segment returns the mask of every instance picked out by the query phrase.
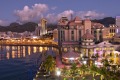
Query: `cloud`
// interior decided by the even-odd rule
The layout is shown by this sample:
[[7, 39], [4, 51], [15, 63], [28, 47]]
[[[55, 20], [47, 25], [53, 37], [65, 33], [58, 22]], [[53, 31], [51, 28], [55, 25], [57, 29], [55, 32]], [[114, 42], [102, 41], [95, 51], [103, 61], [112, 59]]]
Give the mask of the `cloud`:
[[80, 11], [66, 10], [62, 12], [57, 14], [53, 13], [46, 13], [51, 11], [50, 10], [56, 10], [57, 7], [56, 6], [52, 7], [51, 8], [52, 9], [49, 9], [49, 7], [45, 4], [34, 4], [34, 5], [30, 7], [28, 6], [24, 6], [22, 10], [15, 10], [15, 14], [17, 17], [17, 21], [23, 23], [31, 21], [37, 22], [36, 21], [38, 22], [40, 19], [40, 18], [44, 18], [43, 17], [47, 19], [48, 21], [48, 22], [52, 23], [56, 22], [62, 17], [68, 17], [68, 19], [71, 19], [71, 14], [74, 16], [78, 16], [83, 19], [86, 17], [84, 16], [90, 16], [91, 19], [96, 19], [105, 17], [104, 16], [104, 14], [103, 13], [99, 13], [95, 11]]
[[71, 18], [71, 14], [74, 14], [74, 11], [72, 10], [67, 10], [65, 11], [64, 11], [58, 14], [53, 13], [49, 14], [51, 13], [47, 14], [47, 16], [46, 17], [50, 23], [52, 23], [56, 22], [62, 17], [68, 17], [69, 20]]
[[58, 8], [55, 6], [50, 9], [55, 10]]
[[0, 25], [3, 26], [8, 26], [10, 22], [6, 20], [0, 20]]
[[105, 14], [96, 12], [97, 11], [80, 11], [76, 12], [76, 15], [81, 17], [83, 19], [87, 16], [88, 16], [92, 19], [95, 19], [102, 18], [106, 15]]
[[97, 11], [78, 11], [76, 12], [72, 10], [67, 10], [65, 11], [64, 11], [58, 14], [52, 13], [47, 14], [46, 18], [48, 19], [48, 22], [52, 23], [56, 22], [62, 17], [68, 17], [66, 18], [71, 19], [71, 14], [74, 16], [78, 16], [83, 19], [85, 19], [86, 16], [90, 16], [91, 19], [97, 19], [102, 18], [106, 15], [105, 14], [96, 12]]
[[72, 10], [67, 10], [63, 12], [58, 14], [57, 16], [60, 20], [61, 17], [68, 17], [70, 19], [71, 18], [71, 14], [74, 14], [74, 11]]
[[23, 6], [25, 7], [21, 10], [15, 10], [15, 15], [17, 16], [18, 20], [18, 21], [23, 22], [33, 21], [37, 19], [38, 18], [43, 17], [43, 14], [48, 11], [48, 6], [45, 4], [34, 4], [31, 8], [28, 6]]

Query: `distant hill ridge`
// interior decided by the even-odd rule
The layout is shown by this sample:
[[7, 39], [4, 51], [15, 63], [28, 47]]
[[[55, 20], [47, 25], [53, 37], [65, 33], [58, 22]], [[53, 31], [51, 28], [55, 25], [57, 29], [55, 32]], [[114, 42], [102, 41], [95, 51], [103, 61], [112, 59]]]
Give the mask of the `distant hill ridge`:
[[[31, 31], [29, 32], [35, 31], [36, 26], [38, 26], [38, 24], [34, 22], [28, 22], [21, 25], [18, 23], [14, 22], [12, 23], [8, 26], [0, 26], [0, 32], [8, 32], [6, 31], [18, 32]], [[109, 24], [115, 24], [115, 18], [109, 17], [104, 17], [106, 18], [95, 20], [97, 19], [91, 21], [93, 22], [97, 22], [102, 24], [106, 26], [107, 28]], [[48, 24], [47, 28], [48, 26], [48, 30], [54, 30], [52, 29], [57, 28], [57, 24]]]

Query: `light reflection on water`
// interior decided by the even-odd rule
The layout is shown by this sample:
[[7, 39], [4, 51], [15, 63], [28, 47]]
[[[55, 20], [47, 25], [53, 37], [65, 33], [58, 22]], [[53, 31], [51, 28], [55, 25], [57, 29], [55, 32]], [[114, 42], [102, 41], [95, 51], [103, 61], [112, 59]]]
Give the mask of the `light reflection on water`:
[[[22, 58], [27, 56], [28, 55], [34, 54], [37, 53], [41, 53], [43, 50], [48, 51], [46, 50], [52, 50], [56, 52], [57, 52], [59, 51], [55, 48], [51, 47], [47, 47], [35, 46], [1, 46], [0, 44], [0, 60], [9, 59], [18, 58]], [[50, 49], [50, 48], [51, 48], [52, 49]]]

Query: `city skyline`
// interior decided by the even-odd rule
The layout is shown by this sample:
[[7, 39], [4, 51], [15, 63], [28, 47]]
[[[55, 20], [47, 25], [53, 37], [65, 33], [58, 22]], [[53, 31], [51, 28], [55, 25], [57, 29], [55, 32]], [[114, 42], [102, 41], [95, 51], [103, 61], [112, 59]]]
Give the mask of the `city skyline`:
[[[69, 18], [71, 17], [71, 13], [74, 16], [79, 16], [80, 18], [84, 18], [84, 16], [91, 16], [92, 19], [97, 19], [109, 16], [114, 17], [119, 15], [119, 3], [120, 1], [115, 0], [107, 1], [102, 1], [104, 0], [98, 1], [95, 0], [91, 1], [85, 1], [79, 0], [72, 1], [74, 0], [69, 0], [69, 4], [68, 1], [68, 0], [63, 1], [61, 0], [52, 1], [48, 0], [41, 0], [43, 1], [37, 0], [29, 0], [31, 1], [26, 0], [22, 1], [18, 0], [19, 1], [14, 0], [8, 1], [4, 0], [4, 1], [2, 0], [0, 4], [1, 8], [0, 6], [1, 13], [0, 11], [0, 25], [7, 25], [12, 22], [23, 22], [21, 23], [32, 21], [37, 22], [43, 17], [47, 18], [49, 22], [50, 21], [54, 22], [58, 20], [59, 20], [60, 17], [65, 16]], [[114, 5], [115, 4], [117, 5]]]

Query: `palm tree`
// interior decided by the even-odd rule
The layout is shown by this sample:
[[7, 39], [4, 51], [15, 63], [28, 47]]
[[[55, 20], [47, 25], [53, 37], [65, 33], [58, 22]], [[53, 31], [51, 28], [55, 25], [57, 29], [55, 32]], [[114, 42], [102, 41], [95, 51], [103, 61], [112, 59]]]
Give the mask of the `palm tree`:
[[103, 59], [102, 61], [104, 68], [105, 66], [107, 70], [109, 65], [110, 65], [108, 60], [107, 59]]
[[78, 70], [77, 65], [78, 64], [74, 63], [71, 65], [71, 74], [73, 78], [73, 79], [74, 80], [74, 78], [77, 74], [78, 72], [77, 68]]
[[90, 66], [90, 69], [93, 75], [93, 78], [97, 72], [98, 74], [98, 67], [94, 65]]
[[104, 80], [102, 79], [108, 80], [109, 77], [110, 79], [109, 75], [109, 71], [107, 71], [105, 67], [101, 67], [100, 70], [98, 67], [98, 72], [101, 76], [101, 80]]
[[88, 72], [88, 67], [87, 66], [83, 64], [83, 66], [82, 64], [80, 68], [79, 68], [83, 75], [84, 75], [87, 70]]
[[68, 76], [70, 72], [69, 71], [67, 68], [67, 67], [64, 66], [62, 69], [62, 75], [64, 76]]
[[46, 58], [46, 61], [44, 63], [45, 70], [50, 73], [51, 71], [52, 73], [55, 69], [56, 63], [54, 58], [50, 55]]

